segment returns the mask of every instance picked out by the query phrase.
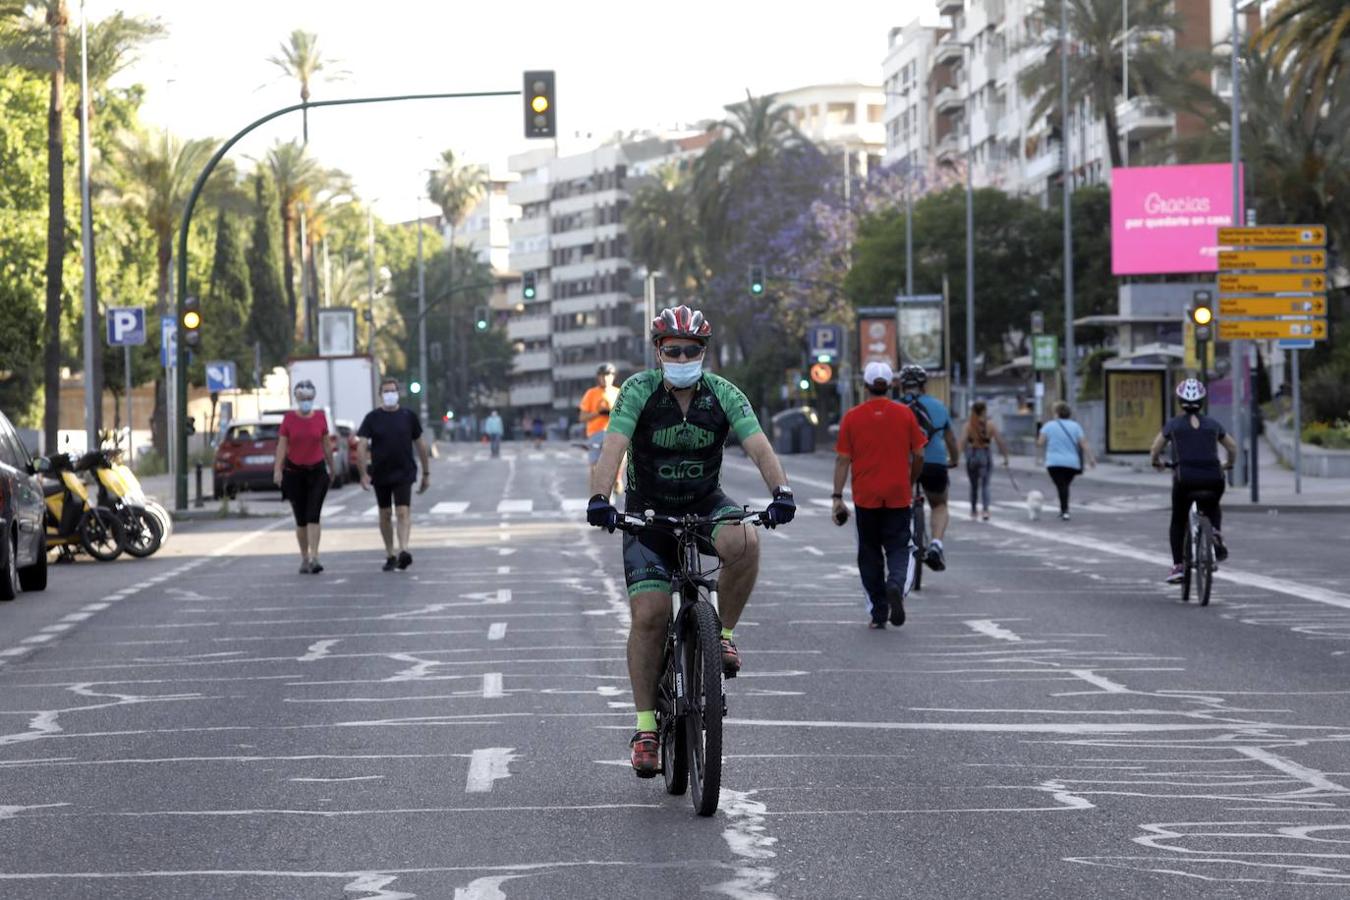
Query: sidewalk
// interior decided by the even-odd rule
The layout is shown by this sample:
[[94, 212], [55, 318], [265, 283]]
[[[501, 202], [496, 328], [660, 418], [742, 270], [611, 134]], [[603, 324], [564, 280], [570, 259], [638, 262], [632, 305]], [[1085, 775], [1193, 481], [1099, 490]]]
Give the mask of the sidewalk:
[[[204, 480], [201, 507], [195, 506], [195, 474], [189, 472], [188, 487], [188, 508], [184, 510], [174, 510], [174, 486], [169, 474], [139, 477], [143, 490], [148, 497], [158, 500], [172, 515], [176, 521], [221, 518], [222, 501], [211, 498], [209, 480]], [[250, 501], [262, 495], [244, 493], [230, 502], [229, 517], [240, 517], [242, 508], [247, 508], [249, 517], [269, 517], [290, 513], [289, 507], [282, 504], [263, 504]]]
[[[1250, 485], [1230, 486], [1223, 497], [1225, 510], [1251, 510], [1350, 511], [1350, 478], [1302, 477], [1302, 493], [1295, 493], [1294, 472], [1280, 462], [1274, 450], [1264, 438], [1261, 443], [1258, 473], [1259, 503], [1252, 504]], [[1144, 489], [1156, 489], [1166, 486], [1168, 477], [1155, 471], [1148, 463], [1147, 456], [1143, 455], [1134, 460], [1126, 461], [1121, 459], [1102, 461], [1094, 468], [1087, 469], [1079, 478], [1083, 481]], [[1035, 465], [1034, 456], [1014, 454], [1011, 458], [1011, 466], [1016, 473], [1043, 473], [1043, 469]]]

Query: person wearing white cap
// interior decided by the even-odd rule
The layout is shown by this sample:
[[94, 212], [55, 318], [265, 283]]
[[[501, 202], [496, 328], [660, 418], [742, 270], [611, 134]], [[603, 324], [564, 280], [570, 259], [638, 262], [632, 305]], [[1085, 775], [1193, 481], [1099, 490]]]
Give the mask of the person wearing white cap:
[[834, 522], [842, 527], [850, 516], [842, 492], [851, 472], [858, 539], [857, 560], [871, 615], [870, 628], [884, 629], [888, 621], [897, 627], [905, 622], [904, 597], [911, 580], [911, 567], [915, 562], [910, 550], [910, 506], [915, 484], [921, 471], [927, 437], [915, 414], [905, 405], [888, 398], [893, 373], [890, 365], [880, 360], [867, 363], [863, 376], [869, 399], [845, 413], [839, 428], [832, 500]]

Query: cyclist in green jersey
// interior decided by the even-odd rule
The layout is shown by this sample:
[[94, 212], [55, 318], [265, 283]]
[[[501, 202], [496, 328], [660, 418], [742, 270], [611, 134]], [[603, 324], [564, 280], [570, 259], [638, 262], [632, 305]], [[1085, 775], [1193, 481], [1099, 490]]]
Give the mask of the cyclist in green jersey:
[[[652, 323], [652, 339], [657, 348], [662, 369], [640, 372], [626, 379], [613, 406], [598, 462], [592, 470], [588, 523], [614, 531], [619, 514], [608, 498], [624, 453], [628, 453], [626, 510], [676, 516], [691, 514], [710, 516], [742, 508], [721, 491], [720, 479], [723, 445], [733, 431], [774, 497], [764, 520], [769, 528], [792, 521], [796, 507], [786, 476], [745, 395], [728, 380], [703, 370], [703, 361], [712, 328], [701, 312], [680, 306], [664, 310]], [[658, 773], [659, 749], [655, 718], [655, 701], [667, 627], [672, 608], [670, 571], [675, 567], [675, 544], [669, 535], [646, 532], [624, 535], [623, 556], [632, 620], [627, 646], [628, 667], [637, 714], [637, 730], [630, 742], [632, 766], [639, 776], [650, 777]], [[759, 555], [758, 537], [749, 525], [724, 524], [701, 535], [707, 553], [715, 552], [722, 562], [719, 584], [723, 666], [727, 677], [735, 676], [742, 663], [732, 635], [757, 578]]]

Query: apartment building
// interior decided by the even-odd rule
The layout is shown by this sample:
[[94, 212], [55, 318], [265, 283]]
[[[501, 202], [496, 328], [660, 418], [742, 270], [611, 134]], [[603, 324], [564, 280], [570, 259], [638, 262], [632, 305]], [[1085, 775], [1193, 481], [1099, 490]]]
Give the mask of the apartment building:
[[866, 177], [869, 171], [880, 167], [886, 150], [885, 124], [885, 96], [881, 87], [854, 82], [810, 85], [777, 92], [774, 96], [777, 103], [790, 108], [793, 122], [809, 138], [840, 157], [840, 164], [854, 177]]
[[903, 164], [912, 173], [927, 172], [933, 161], [932, 154], [934, 118], [929, 78], [938, 41], [946, 32], [940, 28], [921, 24], [918, 19], [907, 25], [891, 29], [888, 38], [888, 50], [882, 66], [883, 78], [885, 151], [882, 159], [885, 165]]
[[509, 400], [514, 413], [554, 420], [561, 415], [571, 417], [585, 390], [593, 385], [596, 368], [602, 362], [615, 362], [623, 373], [641, 365], [643, 342], [641, 281], [634, 276], [623, 218], [631, 199], [630, 170], [635, 166], [670, 154], [672, 142], [654, 137], [602, 145], [588, 152], [558, 158], [551, 149], [534, 150], [511, 157], [508, 165], [520, 178], [507, 187], [508, 200], [520, 209], [520, 217], [509, 224], [511, 270], [534, 279], [537, 295], [529, 300], [518, 283], [507, 292], [511, 310], [506, 331], [516, 350]]

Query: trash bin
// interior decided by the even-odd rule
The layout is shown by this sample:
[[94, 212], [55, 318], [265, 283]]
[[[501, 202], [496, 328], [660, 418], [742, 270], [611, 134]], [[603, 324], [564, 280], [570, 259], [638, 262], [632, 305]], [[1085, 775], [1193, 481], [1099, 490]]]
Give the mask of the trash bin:
[[773, 445], [776, 452], [782, 454], [813, 453], [815, 449], [815, 435], [818, 418], [811, 407], [799, 407], [782, 411], [772, 417]]

